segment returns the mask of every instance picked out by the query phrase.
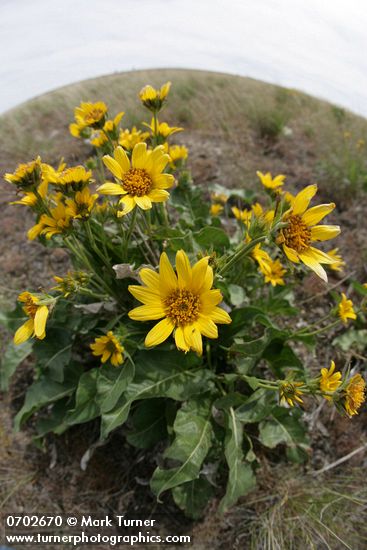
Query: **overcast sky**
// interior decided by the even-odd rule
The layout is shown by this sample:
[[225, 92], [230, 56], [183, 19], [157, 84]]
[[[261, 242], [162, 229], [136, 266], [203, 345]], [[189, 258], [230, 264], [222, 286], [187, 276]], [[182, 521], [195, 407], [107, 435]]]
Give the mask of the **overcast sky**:
[[0, 113], [30, 98], [69, 83], [113, 72], [144, 68], [171, 67], [206, 69], [248, 76], [298, 89], [329, 100], [367, 116], [367, 7], [366, 0], [99, 0], [0, 0]]

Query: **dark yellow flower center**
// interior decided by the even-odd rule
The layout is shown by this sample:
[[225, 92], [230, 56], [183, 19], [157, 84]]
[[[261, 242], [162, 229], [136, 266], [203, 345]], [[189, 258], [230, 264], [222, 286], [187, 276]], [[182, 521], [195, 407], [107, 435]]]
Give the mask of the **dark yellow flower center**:
[[184, 289], [177, 289], [165, 299], [166, 316], [172, 320], [176, 326], [184, 326], [192, 323], [197, 320], [200, 309], [200, 302], [199, 297], [188, 290]]
[[90, 124], [100, 120], [104, 115], [104, 111], [100, 110], [102, 109], [95, 108], [87, 113], [84, 117], [85, 123]]
[[34, 319], [38, 308], [37, 304], [34, 303], [31, 297], [28, 297], [25, 303], [24, 308], [24, 309], [29, 317], [33, 319]]
[[288, 225], [283, 231], [284, 241], [285, 245], [294, 250], [298, 252], [302, 252], [309, 247], [311, 240], [311, 230], [302, 219], [299, 215], [291, 215], [288, 220]]
[[132, 168], [124, 174], [123, 185], [124, 189], [131, 195], [134, 196], [141, 197], [149, 193], [153, 183], [151, 178], [147, 171], [143, 169], [136, 168]]

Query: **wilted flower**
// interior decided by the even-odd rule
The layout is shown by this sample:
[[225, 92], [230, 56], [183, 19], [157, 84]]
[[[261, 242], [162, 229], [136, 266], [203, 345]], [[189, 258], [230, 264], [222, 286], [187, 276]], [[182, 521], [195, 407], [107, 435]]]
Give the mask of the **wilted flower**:
[[29, 318], [22, 326], [18, 328], [14, 336], [14, 343], [18, 345], [24, 342], [33, 336], [39, 339], [44, 339], [46, 334], [45, 331], [46, 324], [49, 313], [49, 309], [42, 301], [40, 296], [28, 292], [24, 292], [19, 295], [18, 300], [22, 303], [24, 303], [23, 310]]
[[7, 182], [11, 183], [24, 190], [29, 190], [33, 189], [38, 186], [41, 182], [42, 169], [41, 168], [41, 158], [37, 157], [36, 159], [32, 161], [27, 163], [19, 164], [14, 173], [5, 173], [4, 178]]
[[303, 401], [301, 397], [302, 391], [298, 389], [304, 385], [302, 382], [296, 382], [286, 381], [281, 384], [279, 388], [280, 404], [284, 405], [288, 404], [291, 407], [298, 403], [302, 405]]
[[89, 279], [89, 275], [87, 273], [80, 271], [73, 271], [75, 272], [68, 271], [67, 275], [63, 277], [55, 276], [53, 278], [57, 284], [57, 286], [53, 287], [52, 290], [55, 290], [61, 293], [65, 298], [78, 292], [80, 288], [84, 287], [88, 283]]
[[345, 397], [344, 406], [346, 411], [349, 416], [353, 416], [357, 414], [359, 409], [365, 400], [365, 394], [366, 384], [361, 374], [357, 373], [350, 380], [346, 388], [345, 393]]
[[188, 353], [190, 349], [202, 355], [202, 335], [211, 338], [217, 338], [219, 333], [215, 323], [230, 323], [231, 319], [227, 312], [217, 306], [222, 300], [222, 295], [220, 291], [212, 288], [213, 282], [213, 269], [208, 265], [209, 257], [204, 257], [191, 267], [185, 251], [181, 250], [176, 253], [176, 275], [165, 252], [161, 253], [159, 273], [147, 268], [141, 269], [139, 273], [141, 279], [146, 286], [130, 285], [129, 290], [143, 305], [134, 309], [129, 312], [129, 318], [138, 321], [162, 320], [154, 326], [146, 336], [145, 343], [147, 347], [157, 346], [168, 338], [173, 331], [177, 348]]

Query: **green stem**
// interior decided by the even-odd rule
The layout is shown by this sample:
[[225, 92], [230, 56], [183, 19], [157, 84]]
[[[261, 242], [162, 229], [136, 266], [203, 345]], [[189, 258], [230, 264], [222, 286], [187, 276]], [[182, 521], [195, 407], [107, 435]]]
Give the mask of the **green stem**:
[[223, 275], [225, 273], [243, 257], [247, 255], [258, 243], [264, 242], [267, 238], [266, 236], [262, 236], [255, 239], [247, 243], [242, 244], [239, 248], [227, 262], [223, 266], [219, 271], [219, 275]]
[[[328, 330], [336, 326], [340, 323], [340, 320], [338, 320], [330, 324], [315, 331], [307, 333], [301, 333], [302, 336], [313, 336], [319, 334]], [[291, 334], [288, 338], [288, 339], [292, 339], [292, 338], [294, 335], [298, 335], [297, 331], [296, 333]]]

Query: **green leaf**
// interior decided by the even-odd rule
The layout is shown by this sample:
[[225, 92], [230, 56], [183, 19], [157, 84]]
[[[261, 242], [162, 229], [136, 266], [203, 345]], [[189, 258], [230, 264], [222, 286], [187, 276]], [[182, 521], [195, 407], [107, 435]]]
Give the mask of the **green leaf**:
[[16, 345], [11, 341], [8, 345], [3, 356], [2, 355], [0, 366], [0, 390], [4, 391], [8, 390], [9, 385], [9, 381], [11, 377], [14, 373], [19, 364], [20, 364], [32, 353], [33, 345], [32, 341], [28, 340], [22, 344]]
[[100, 410], [96, 400], [97, 392], [97, 381], [99, 374], [99, 369], [94, 368], [83, 374], [80, 378], [76, 393], [75, 405], [74, 409], [68, 411], [65, 422], [69, 425], [84, 423], [95, 418], [99, 415]]
[[23, 406], [14, 419], [15, 431], [19, 430], [20, 426], [37, 410], [45, 406], [73, 393], [77, 386], [80, 374], [80, 367], [75, 364], [71, 364], [70, 369], [66, 372], [64, 381], [63, 383], [59, 383], [44, 377], [32, 384], [27, 390]]
[[201, 248], [205, 250], [211, 250], [222, 251], [228, 249], [230, 246], [230, 242], [228, 237], [226, 233], [222, 229], [210, 226], [206, 226], [194, 235], [194, 239]]
[[119, 367], [103, 367], [100, 372], [97, 382], [97, 391], [98, 395], [97, 399], [100, 406], [101, 412], [105, 413], [114, 408], [118, 400], [125, 391], [132, 380], [134, 376], [134, 365], [128, 360]]
[[196, 397], [186, 402], [178, 412], [176, 418], [174, 425], [175, 439], [172, 444], [165, 453], [165, 457], [181, 462], [179, 466], [166, 470], [162, 470], [159, 466], [155, 471], [151, 480], [151, 489], [158, 499], [163, 492], [167, 490], [192, 480], [198, 478], [202, 464], [210, 448], [212, 437], [211, 412], [212, 400], [208, 397]]
[[22, 306], [19, 302], [14, 310], [8, 311], [0, 311], [0, 325], [2, 325], [9, 331], [13, 332], [22, 324], [30, 318], [24, 313]]
[[306, 431], [304, 426], [300, 419], [301, 411], [294, 409], [290, 410], [282, 407], [276, 407], [273, 412], [270, 418], [261, 422], [259, 425], [259, 439], [262, 444], [270, 448], [274, 448], [279, 444], [285, 444], [291, 448], [296, 448], [300, 446], [306, 450], [308, 447], [308, 439], [306, 435]]
[[206, 391], [213, 385], [212, 380], [213, 374], [206, 369], [193, 367], [200, 365], [201, 361], [195, 354], [186, 354], [176, 351], [151, 350], [137, 353], [134, 357], [136, 372], [134, 379], [129, 385], [112, 410], [102, 414], [101, 431], [101, 438], [105, 438], [113, 430], [125, 422], [128, 416], [131, 405], [136, 400], [154, 397], [166, 397], [176, 400], [181, 401], [199, 393]]
[[127, 434], [127, 441], [135, 447], [143, 449], [151, 447], [167, 436], [165, 401], [164, 399], [150, 399], [140, 403], [132, 416], [133, 430]]
[[243, 405], [240, 406], [236, 411], [236, 416], [238, 420], [244, 423], [255, 423], [262, 420], [268, 416], [276, 405], [274, 398], [271, 394], [274, 393], [265, 389], [259, 389], [252, 394]]
[[263, 358], [267, 360], [270, 366], [280, 379], [284, 373], [284, 369], [289, 368], [293, 368], [302, 371], [304, 370], [303, 363], [294, 352], [290, 346], [283, 340], [279, 338], [272, 340], [264, 351]]
[[332, 345], [340, 347], [344, 351], [348, 351], [352, 346], [358, 351], [363, 352], [367, 345], [367, 330], [365, 329], [357, 330], [353, 329], [349, 329], [349, 330], [333, 339]]
[[35, 342], [34, 347], [34, 352], [36, 356], [37, 364], [44, 370], [48, 369], [51, 377], [54, 381], [62, 383], [64, 378], [64, 367], [70, 362], [73, 337], [73, 333], [65, 329], [56, 329], [52, 328], [47, 330], [46, 337], [44, 340]]
[[224, 513], [230, 507], [237, 502], [238, 498], [248, 493], [255, 485], [256, 479], [250, 464], [244, 461], [244, 456], [242, 448], [243, 440], [243, 427], [232, 407], [226, 414], [226, 432], [224, 446], [225, 444], [225, 455], [229, 470], [226, 492], [220, 503], [219, 509], [220, 513]]
[[208, 504], [214, 493], [214, 488], [205, 477], [199, 477], [199, 478], [185, 483], [172, 489], [173, 498], [177, 506], [184, 511], [187, 516], [193, 519], [198, 519], [202, 517]]
[[246, 298], [246, 294], [244, 289], [241, 286], [233, 284], [229, 284], [228, 287], [230, 298], [231, 303], [235, 306], [239, 306], [244, 302]]

